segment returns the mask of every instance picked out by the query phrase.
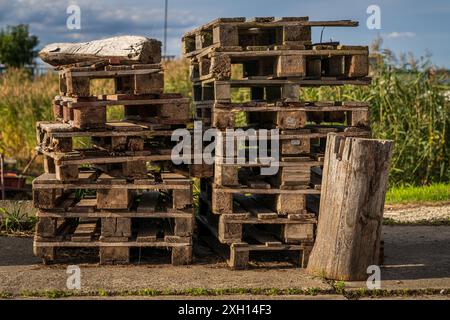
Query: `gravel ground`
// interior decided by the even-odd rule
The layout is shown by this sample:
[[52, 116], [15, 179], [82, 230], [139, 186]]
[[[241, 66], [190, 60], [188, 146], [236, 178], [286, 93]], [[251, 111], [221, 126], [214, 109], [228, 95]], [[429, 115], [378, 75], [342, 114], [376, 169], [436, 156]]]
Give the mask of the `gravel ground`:
[[406, 205], [386, 206], [385, 208], [384, 217], [392, 219], [396, 222], [408, 223], [412, 223], [422, 221], [445, 220], [450, 220], [450, 203], [446, 204], [426, 205]]

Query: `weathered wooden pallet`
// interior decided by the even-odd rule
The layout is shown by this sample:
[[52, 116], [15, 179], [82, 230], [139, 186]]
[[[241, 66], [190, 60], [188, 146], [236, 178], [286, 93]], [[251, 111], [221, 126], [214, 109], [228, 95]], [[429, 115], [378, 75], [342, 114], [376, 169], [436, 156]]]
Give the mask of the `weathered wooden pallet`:
[[[178, 126], [160, 126], [144, 125], [127, 121], [120, 122], [111, 122], [106, 124], [107, 127], [103, 130], [80, 130], [73, 127], [68, 124], [57, 122], [37, 122], [36, 129], [37, 144], [39, 148], [46, 152], [65, 153], [71, 153], [82, 148], [110, 152], [115, 156], [119, 153], [130, 155], [158, 148], [159, 149], [168, 150], [174, 147], [177, 142], [171, 141], [171, 135]], [[76, 148], [77, 142], [76, 138], [84, 137], [83, 145]]]
[[257, 17], [249, 19], [241, 17], [235, 18], [219, 18], [213, 21], [184, 34], [182, 39], [183, 43], [183, 52], [186, 57], [190, 57], [208, 49], [220, 47], [236, 50], [245, 50], [249, 48], [258, 48], [272, 46], [289, 49], [311, 44], [311, 27], [338, 26], [342, 26], [353, 27], [358, 25], [358, 22], [346, 20], [336, 21], [309, 21], [309, 17], [286, 17], [282, 18], [268, 17]]
[[266, 163], [252, 163], [241, 165], [237, 163], [228, 164], [225, 162], [215, 164], [214, 169], [214, 180], [215, 184], [229, 187], [245, 185], [251, 188], [264, 188], [297, 189], [314, 188], [320, 191], [321, 185], [321, 181], [314, 180], [312, 177], [312, 168], [323, 166], [323, 161], [318, 161], [308, 156], [303, 157], [295, 157], [283, 159], [278, 164], [278, 169], [276, 173], [272, 175], [263, 175], [260, 168], [271, 166]]
[[86, 210], [90, 210], [94, 205], [96, 209], [117, 210], [130, 210], [134, 199], [138, 191], [147, 190], [164, 190], [170, 194], [173, 208], [178, 209], [189, 208], [192, 204], [192, 181], [179, 174], [171, 173], [159, 173], [148, 174], [147, 178], [142, 179], [128, 180], [118, 177], [111, 176], [104, 173], [99, 176], [92, 172], [80, 172], [77, 181], [73, 182], [66, 182], [57, 180], [55, 174], [50, 174], [46, 173], [40, 176], [33, 181], [33, 200], [35, 208], [46, 209], [51, 209], [72, 208], [74, 204], [74, 193], [79, 199], [81, 194], [93, 194], [96, 198], [95, 203], [91, 201], [80, 203], [76, 209], [82, 210], [79, 207], [87, 206]]
[[[273, 159], [274, 160], [283, 161], [283, 157], [301, 156], [314, 155], [324, 153], [327, 134], [332, 132], [345, 137], [370, 137], [371, 133], [369, 129], [362, 127], [351, 127], [335, 125], [329, 126], [324, 126], [308, 125], [303, 128], [294, 130], [279, 130], [275, 132], [271, 130], [261, 131], [238, 131], [236, 130], [232, 132], [222, 131], [217, 132], [215, 155], [224, 159], [233, 158], [229, 156], [231, 152], [236, 158], [236, 155], [245, 155], [245, 163], [250, 162], [249, 156], [250, 150], [259, 151], [260, 147], [261, 141], [266, 140], [267, 142], [263, 144], [267, 149], [267, 160]], [[276, 159], [270, 153], [277, 152], [280, 158]], [[255, 158], [255, 163], [259, 158]]]
[[[212, 101], [195, 102], [197, 119], [205, 119], [214, 127], [221, 129], [241, 127], [243, 122], [246, 126], [257, 128], [265, 128], [296, 129], [303, 128], [307, 125], [313, 123], [317, 125], [324, 124], [340, 124], [353, 127], [370, 127], [369, 108], [367, 103], [361, 102], [341, 102], [337, 101], [309, 102], [284, 102], [280, 101], [276, 102], [258, 101], [243, 103], [216, 103]], [[203, 109], [209, 109], [207, 113]]]
[[229, 244], [244, 241], [248, 236], [252, 237], [252, 234], [265, 233], [272, 235], [270, 242], [277, 243], [300, 243], [306, 241], [313, 241], [317, 222], [316, 215], [305, 210], [301, 213], [280, 216], [277, 212], [266, 206], [263, 200], [257, 197], [240, 195], [235, 198], [236, 204], [234, 213], [217, 215], [211, 212], [212, 207], [210, 201], [205, 198], [204, 192], [200, 197], [199, 215], [217, 230], [219, 242]]
[[327, 85], [330, 86], [336, 86], [348, 84], [353, 85], [366, 85], [370, 84], [370, 78], [366, 78], [345, 80], [338, 79], [335, 77], [322, 77], [321, 79], [299, 80], [262, 79], [259, 77], [249, 77], [251, 78], [238, 80], [215, 81], [215, 80], [193, 83], [193, 92], [192, 94], [194, 103], [201, 102], [231, 103], [238, 102], [242, 103], [242, 101], [233, 101], [233, 95], [234, 89], [250, 88], [249, 95], [249, 101], [260, 101], [262, 100], [269, 101], [299, 102], [300, 98], [300, 87], [319, 86]]
[[45, 224], [49, 230], [54, 220], [65, 220], [60, 224], [65, 226], [56, 230], [53, 236], [48, 233], [36, 232], [33, 245], [35, 255], [42, 258], [45, 264], [56, 260], [56, 248], [99, 248], [100, 264], [121, 264], [130, 262], [130, 249], [135, 247], [142, 248], [167, 248], [172, 250], [172, 265], [190, 264], [192, 260], [192, 240], [193, 218], [191, 214], [190, 226], [184, 223], [172, 225], [167, 221], [162, 219], [138, 219], [137, 223], [132, 223], [131, 218], [104, 218], [98, 219], [82, 218], [78, 221], [71, 219], [40, 218], [38, 223]]
[[118, 94], [87, 98], [75, 98], [64, 96], [60, 96], [56, 97], [53, 103], [54, 120], [65, 122], [76, 128], [83, 129], [104, 129], [107, 123], [106, 112], [106, 108], [110, 106], [123, 106], [124, 110], [124, 120], [138, 121], [143, 124], [168, 125], [186, 125], [190, 120], [190, 106], [188, 98], [184, 98], [179, 94], [142, 95], [138, 96], [134, 95]]
[[302, 268], [307, 266], [309, 256], [313, 246], [313, 241], [306, 241], [296, 244], [289, 244], [280, 242], [270, 234], [252, 227], [248, 233], [248, 241], [235, 242], [228, 244], [222, 244], [219, 240], [219, 235], [217, 227], [212, 224], [202, 216], [197, 216], [198, 225], [204, 230], [212, 236], [207, 236], [203, 235], [203, 239], [211, 246], [213, 250], [226, 259], [229, 266], [233, 269], [245, 269], [249, 267], [250, 257], [250, 252], [263, 254], [265, 258], [273, 258], [273, 252], [283, 252], [287, 254], [292, 254], [293, 262]]
[[[207, 177], [201, 180], [201, 189], [204, 199], [211, 202], [211, 211], [215, 214], [231, 214], [240, 212], [242, 206], [247, 210], [252, 207], [248, 203], [256, 203], [271, 217], [302, 214], [307, 213], [307, 195], [320, 195], [320, 191], [307, 185], [285, 188], [273, 188], [267, 182], [260, 183], [257, 181], [250, 183], [251, 187], [244, 185], [224, 186], [213, 183]], [[253, 197], [249, 201], [249, 197]]]
[[[192, 58], [190, 72], [191, 81], [193, 82], [247, 79], [253, 77], [257, 77], [269, 79], [280, 79], [311, 80], [332, 77], [342, 80], [363, 78], [368, 76], [369, 70], [368, 47], [362, 46], [348, 46], [335, 44], [337, 45], [315, 45], [310, 48], [301, 50], [265, 50], [226, 52], [208, 51]], [[242, 68], [232, 68], [239, 66]]]
[[[231, 167], [266, 167], [277, 163], [279, 167], [291, 167], [295, 166], [297, 162], [305, 162], [305, 157], [309, 157], [308, 161], [313, 161], [323, 162], [323, 156], [325, 148], [327, 134], [331, 132], [336, 132], [342, 136], [357, 137], [370, 137], [371, 133], [367, 128], [363, 128], [342, 126], [320, 126], [308, 125], [304, 128], [296, 130], [281, 130], [277, 136], [278, 146], [273, 146], [280, 156], [278, 159], [270, 155], [270, 151], [272, 147], [270, 140], [271, 136], [270, 129], [264, 137], [258, 132], [253, 135], [246, 135], [242, 136], [238, 135], [233, 135], [234, 145], [234, 157], [229, 156], [230, 152], [227, 149], [227, 140], [225, 131], [217, 132], [215, 155], [216, 159], [232, 172]], [[214, 178], [214, 164], [203, 164], [190, 165], [190, 176], [198, 178]], [[257, 151], [259, 147], [250, 144], [250, 137], [257, 142], [263, 140], [269, 140], [267, 144], [268, 156], [263, 158], [258, 154], [256, 158], [250, 158], [250, 150]], [[239, 154], [239, 159], [235, 156]], [[254, 129], [255, 127], [248, 126]]]
[[102, 94], [117, 94], [121, 93], [138, 95], [145, 94], [159, 94], [163, 93], [164, 81], [161, 64], [143, 64], [121, 65], [113, 65], [106, 62], [102, 62], [87, 66], [71, 66], [61, 68], [59, 72], [59, 90], [61, 95], [79, 97], [91, 97], [93, 95], [90, 89], [92, 79], [114, 79], [114, 88], [113, 92], [102, 92]]

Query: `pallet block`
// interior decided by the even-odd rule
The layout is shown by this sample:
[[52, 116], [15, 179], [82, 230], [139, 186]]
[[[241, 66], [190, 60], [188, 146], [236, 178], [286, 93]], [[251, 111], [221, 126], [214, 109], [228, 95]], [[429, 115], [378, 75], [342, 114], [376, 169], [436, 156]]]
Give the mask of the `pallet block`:
[[[96, 193], [97, 199], [97, 208], [102, 209], [127, 209], [132, 199], [132, 192], [127, 189], [117, 189], [97, 189]], [[128, 182], [124, 179], [116, 178], [105, 174], [101, 174], [97, 180], [98, 183], [107, 185], [111, 184], [118, 185], [123, 185]]]
[[103, 94], [111, 94], [122, 93], [139, 95], [144, 94], [161, 94], [163, 90], [164, 80], [160, 64], [110, 65], [100, 64], [98, 65], [79, 67], [64, 67], [59, 71], [60, 87], [60, 95], [64, 96], [81, 97], [89, 97], [93, 96], [90, 89], [92, 79], [114, 79], [115, 87], [113, 92], [103, 92]]

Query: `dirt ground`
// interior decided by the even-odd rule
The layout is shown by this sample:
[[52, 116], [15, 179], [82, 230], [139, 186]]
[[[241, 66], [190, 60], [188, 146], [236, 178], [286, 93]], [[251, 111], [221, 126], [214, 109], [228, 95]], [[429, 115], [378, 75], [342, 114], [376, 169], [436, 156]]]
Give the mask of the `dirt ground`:
[[[136, 264], [129, 266], [100, 266], [93, 262], [81, 264], [81, 290], [75, 293], [97, 292], [104, 290], [117, 293], [126, 290], [152, 289], [157, 290], [188, 290], [196, 288], [209, 289], [284, 289], [293, 288], [298, 289], [321, 290], [315, 299], [344, 299], [343, 295], [332, 292], [332, 285], [320, 278], [308, 276], [304, 270], [296, 268], [286, 262], [279, 264], [271, 262], [252, 263], [250, 270], [240, 271], [230, 270], [223, 259], [213, 254], [203, 241], [198, 241], [195, 247], [195, 265], [174, 267], [169, 264], [168, 258], [159, 264]], [[383, 290], [421, 290], [419, 294], [425, 294], [429, 290], [438, 298], [450, 298], [448, 294], [450, 287], [450, 226], [383, 226], [383, 238], [385, 242], [385, 263], [381, 272]], [[24, 291], [66, 290], [66, 265], [60, 264], [45, 266], [32, 254], [32, 238], [0, 237], [0, 293], [21, 297]], [[312, 297], [303, 295], [265, 296], [243, 294], [226, 296], [228, 298], [254, 299], [258, 297], [292, 299]], [[345, 291], [367, 288], [365, 282], [346, 282]], [[428, 294], [424, 298], [434, 297]], [[163, 298], [180, 298], [169, 296]], [[220, 299], [225, 296], [214, 297]]]

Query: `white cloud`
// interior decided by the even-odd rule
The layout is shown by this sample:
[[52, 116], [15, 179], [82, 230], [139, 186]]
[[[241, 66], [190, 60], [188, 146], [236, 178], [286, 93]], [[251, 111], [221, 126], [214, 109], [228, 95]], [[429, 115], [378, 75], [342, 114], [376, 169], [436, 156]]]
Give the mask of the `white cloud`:
[[393, 39], [402, 38], [414, 38], [416, 35], [416, 33], [412, 32], [392, 32], [385, 35], [387, 36], [385, 37]]

